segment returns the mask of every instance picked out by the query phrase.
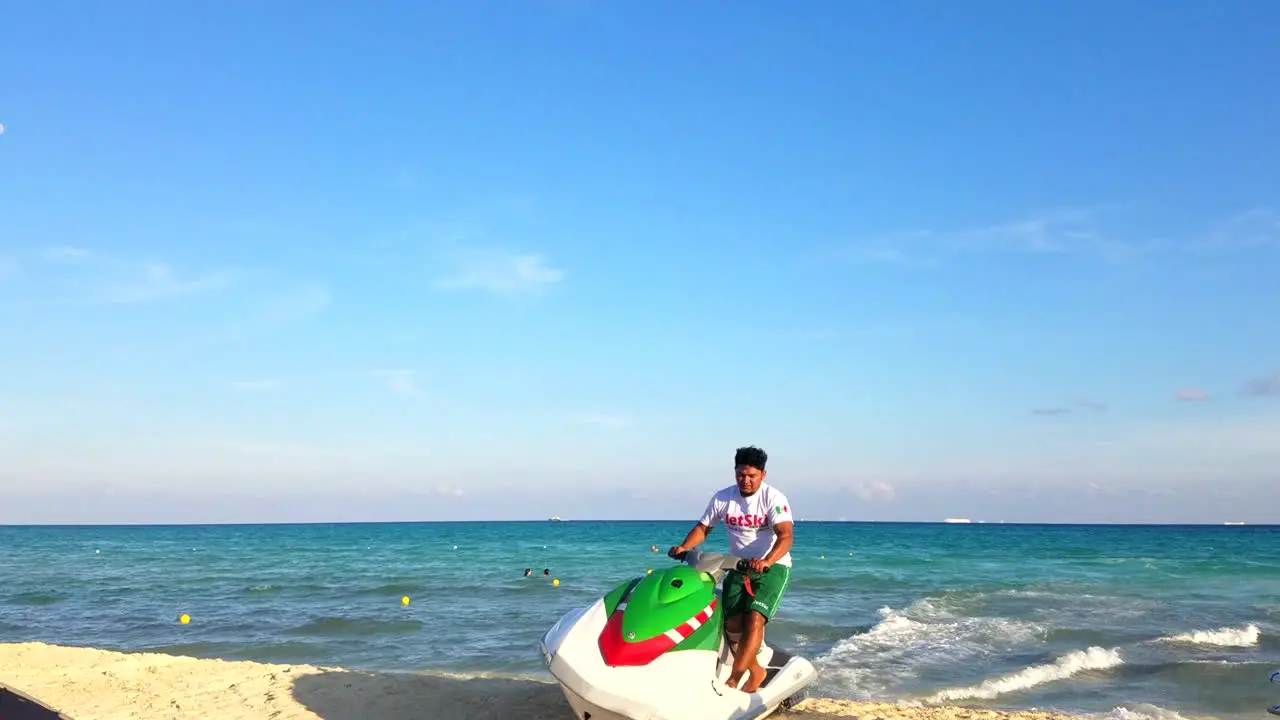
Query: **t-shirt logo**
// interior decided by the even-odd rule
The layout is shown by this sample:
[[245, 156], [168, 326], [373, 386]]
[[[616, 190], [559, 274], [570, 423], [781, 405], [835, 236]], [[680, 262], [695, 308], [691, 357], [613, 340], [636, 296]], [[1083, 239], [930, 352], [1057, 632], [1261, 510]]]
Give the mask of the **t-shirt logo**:
[[775, 506], [775, 512], [779, 513], [783, 513], [788, 511], [786, 504], [781, 506]]
[[763, 516], [752, 514], [745, 514], [743, 515], [728, 515], [726, 518], [726, 524], [733, 527], [754, 528], [764, 527], [767, 523], [767, 519]]

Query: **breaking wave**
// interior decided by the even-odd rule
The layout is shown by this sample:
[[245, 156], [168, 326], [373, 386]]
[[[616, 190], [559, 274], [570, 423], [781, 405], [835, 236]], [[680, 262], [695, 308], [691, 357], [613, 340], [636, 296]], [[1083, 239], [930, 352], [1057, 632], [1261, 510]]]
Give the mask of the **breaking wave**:
[[1223, 647], [1250, 647], [1258, 644], [1261, 636], [1261, 631], [1258, 625], [1250, 624], [1240, 628], [1224, 627], [1212, 630], [1196, 630], [1171, 636], [1160, 638], [1161, 642], [1207, 645]]
[[945, 689], [929, 697], [929, 701], [935, 703], [958, 700], [975, 699], [992, 699], [1005, 694], [1026, 690], [1043, 684], [1069, 678], [1081, 672], [1092, 670], [1104, 670], [1123, 664], [1123, 660], [1117, 648], [1106, 649], [1095, 646], [1084, 650], [1071, 652], [1050, 663], [1031, 666], [1001, 677], [987, 680], [976, 686]]
[[841, 640], [815, 659], [822, 672], [825, 688], [847, 697], [869, 700], [899, 693], [904, 684], [921, 675], [979, 660], [993, 653], [1006, 653], [1041, 642], [1046, 635], [1046, 628], [1039, 623], [996, 616], [967, 616], [955, 614], [938, 599], [922, 599], [903, 609], [881, 607], [878, 612], [882, 619], [866, 631]]
[[1130, 707], [1117, 707], [1105, 717], [1117, 720], [1187, 720], [1184, 716], [1175, 711], [1164, 708], [1148, 703], [1135, 703]]
[[862, 657], [873, 651], [883, 658], [885, 653], [921, 655], [950, 660], [987, 651], [994, 646], [1012, 647], [1043, 637], [1046, 628], [1037, 623], [1001, 617], [967, 617], [953, 615], [929, 599], [923, 599], [902, 610], [883, 606], [877, 611], [882, 619], [865, 632], [840, 641], [819, 659], [826, 662]]

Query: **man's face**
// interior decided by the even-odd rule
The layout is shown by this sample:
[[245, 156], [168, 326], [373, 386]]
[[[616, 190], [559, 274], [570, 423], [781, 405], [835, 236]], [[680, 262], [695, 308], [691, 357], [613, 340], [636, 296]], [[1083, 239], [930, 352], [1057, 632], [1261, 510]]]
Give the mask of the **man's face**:
[[750, 495], [756, 492], [759, 488], [765, 477], [767, 472], [749, 465], [737, 465], [735, 469], [736, 475], [736, 481], [738, 488], [743, 495]]

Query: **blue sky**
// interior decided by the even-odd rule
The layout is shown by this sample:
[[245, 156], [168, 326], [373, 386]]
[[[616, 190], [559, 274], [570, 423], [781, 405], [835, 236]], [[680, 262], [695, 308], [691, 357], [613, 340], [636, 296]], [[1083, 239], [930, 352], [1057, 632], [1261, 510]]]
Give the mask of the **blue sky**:
[[587, 0], [451, 3], [50, 3], [9, 7], [0, 25], [0, 461], [0, 522], [398, 519], [693, 516], [729, 477], [733, 447], [756, 442], [772, 453], [772, 479], [809, 518], [1267, 522], [1280, 499], [1280, 335], [1275, 330], [1280, 252], [1280, 108], [1276, 3], [996, 2], [623, 3]]

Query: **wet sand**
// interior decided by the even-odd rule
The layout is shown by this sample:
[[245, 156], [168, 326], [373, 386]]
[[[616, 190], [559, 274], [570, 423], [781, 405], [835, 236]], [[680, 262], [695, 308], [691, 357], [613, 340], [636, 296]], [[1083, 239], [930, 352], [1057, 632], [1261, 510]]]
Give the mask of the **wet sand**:
[[[556, 684], [533, 680], [429, 674], [367, 672], [302, 665], [284, 665], [194, 658], [154, 653], [128, 653], [36, 643], [0, 644], [0, 683], [29, 695], [75, 720], [364, 720], [477, 720], [488, 718], [543, 720], [571, 720], [573, 715]], [[1063, 720], [1066, 716], [1037, 712], [1010, 712], [942, 706], [913, 707], [891, 702], [871, 703], [812, 698], [786, 713], [774, 714], [779, 720], [854, 717], [871, 720]]]

